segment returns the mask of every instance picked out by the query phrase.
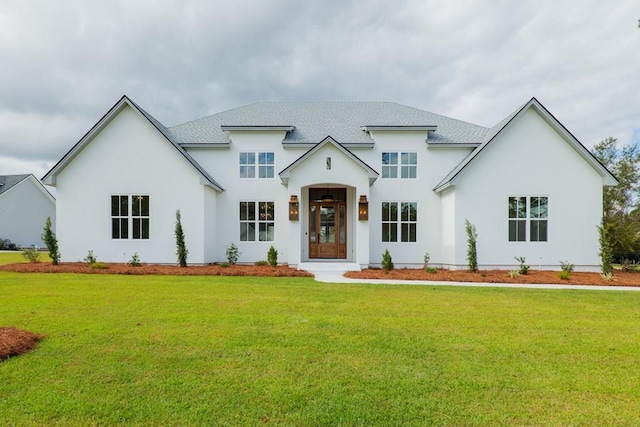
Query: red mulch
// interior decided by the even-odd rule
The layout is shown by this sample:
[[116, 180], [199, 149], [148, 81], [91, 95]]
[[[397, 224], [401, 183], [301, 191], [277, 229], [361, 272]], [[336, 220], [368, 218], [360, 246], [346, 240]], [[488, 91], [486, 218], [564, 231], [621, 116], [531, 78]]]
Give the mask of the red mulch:
[[284, 265], [273, 267], [266, 265], [259, 266], [253, 265], [232, 265], [225, 267], [218, 265], [194, 265], [183, 268], [175, 265], [144, 264], [137, 267], [122, 263], [112, 263], [106, 264], [106, 268], [93, 268], [86, 263], [61, 263], [56, 265], [46, 262], [22, 263], [0, 265], [0, 271], [7, 271], [27, 273], [71, 273], [104, 274], [147, 275], [202, 275], [225, 276], [249, 276], [272, 277], [309, 277], [313, 276], [309, 272], [294, 269]]
[[587, 285], [618, 286], [640, 286], [640, 273], [618, 271], [614, 272], [614, 281], [608, 281], [601, 277], [601, 273], [573, 272], [568, 280], [560, 279], [557, 271], [547, 271], [529, 270], [528, 274], [511, 278], [508, 271], [502, 270], [483, 270], [477, 273], [472, 273], [462, 270], [449, 270], [439, 269], [434, 273], [429, 273], [422, 269], [396, 269], [386, 273], [381, 269], [367, 269], [359, 272], [346, 272], [345, 277], [364, 279], [420, 280], [437, 281], [474, 282], [501, 283], [550, 284]]
[[23, 354], [35, 348], [38, 341], [45, 337], [44, 336], [12, 327], [0, 327], [0, 361], [7, 359], [10, 357]]

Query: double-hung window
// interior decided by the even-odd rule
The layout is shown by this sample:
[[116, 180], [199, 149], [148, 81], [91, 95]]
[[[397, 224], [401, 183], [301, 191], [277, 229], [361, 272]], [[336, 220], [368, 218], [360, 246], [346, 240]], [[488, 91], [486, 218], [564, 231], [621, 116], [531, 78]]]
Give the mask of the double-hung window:
[[[266, 178], [274, 178], [275, 156], [274, 152], [241, 152], [239, 155], [240, 178]], [[256, 167], [257, 169], [257, 175], [256, 172]]]
[[130, 239], [129, 235], [133, 239], [149, 239], [150, 220], [149, 195], [111, 195], [111, 219], [112, 239]]
[[275, 202], [259, 202], [251, 201], [249, 202], [240, 202], [239, 208], [240, 234], [240, 241], [275, 241]]
[[[417, 242], [417, 202], [382, 202], [382, 242]], [[400, 233], [397, 232], [400, 228]]]
[[[417, 177], [417, 152], [382, 152], [382, 178], [398, 178], [398, 176], [403, 179], [413, 179]], [[398, 175], [398, 169], [400, 169], [400, 175]]]
[[512, 242], [521, 242], [525, 241], [540, 242], [548, 241], [548, 197], [534, 196], [528, 197], [524, 196], [508, 197], [508, 240]]

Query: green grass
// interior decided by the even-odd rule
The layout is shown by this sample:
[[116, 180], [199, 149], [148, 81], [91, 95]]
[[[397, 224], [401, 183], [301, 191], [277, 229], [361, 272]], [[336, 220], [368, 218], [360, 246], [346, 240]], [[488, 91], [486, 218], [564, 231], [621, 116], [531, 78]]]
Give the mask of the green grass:
[[[20, 263], [27, 262], [23, 255], [22, 256], [22, 251], [8, 251], [4, 252], [0, 252], [0, 265], [10, 264], [15, 263]], [[48, 256], [46, 252], [42, 252], [40, 256], [40, 260], [49, 260]]]
[[439, 287], [318, 284], [309, 278], [189, 277], [45, 274], [0, 273], [0, 325], [17, 327], [48, 335], [35, 352], [0, 362], [0, 425], [368, 425], [639, 425], [640, 392], [640, 294], [632, 292]]

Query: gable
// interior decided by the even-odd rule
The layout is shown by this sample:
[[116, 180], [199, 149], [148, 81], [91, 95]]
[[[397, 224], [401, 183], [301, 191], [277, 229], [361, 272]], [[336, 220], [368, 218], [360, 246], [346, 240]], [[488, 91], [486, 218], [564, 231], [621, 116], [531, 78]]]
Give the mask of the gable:
[[[536, 114], [547, 126], [549, 131], [553, 132], [558, 139], [559, 143], [563, 143], [572, 150], [573, 154], [580, 158], [597, 173], [602, 177], [602, 186], [612, 186], [617, 185], [618, 181], [560, 122], [534, 98], [489, 130], [484, 141], [434, 187], [433, 191], [438, 192], [455, 185], [457, 181], [472, 162], [476, 161], [487, 148], [511, 129], [518, 126], [521, 121], [529, 114]], [[529, 149], [541, 149], [534, 142]], [[553, 156], [553, 152], [548, 152], [547, 156]], [[527, 154], [525, 150], [522, 154], [525, 158]]]
[[83, 138], [74, 145], [62, 158], [42, 179], [45, 184], [56, 186], [57, 177], [96, 137], [108, 127], [111, 122], [127, 109], [132, 110], [143, 122], [147, 122], [166, 142], [172, 145], [176, 153], [180, 155], [188, 161], [197, 171], [201, 177], [201, 183], [219, 191], [224, 191], [211, 176], [180, 146], [167, 128], [145, 111], [140, 108], [127, 97], [123, 96], [83, 137]]
[[0, 197], [3, 196], [11, 191], [22, 191], [21, 188], [26, 185], [30, 185], [38, 191], [53, 204], [55, 204], [55, 199], [47, 189], [32, 174], [25, 174], [21, 175], [8, 175], [0, 176]]
[[[323, 152], [332, 147], [332, 151], [340, 154], [345, 158], [349, 160], [352, 164], [366, 173], [369, 179], [369, 185], [373, 184], [379, 175], [380, 174], [364, 162], [349, 150], [336, 141], [328, 135], [324, 140], [317, 144], [280, 172], [279, 175], [284, 185], [288, 186], [288, 180], [292, 172], [303, 164], [318, 156]], [[323, 163], [323, 164], [326, 169], [327, 165]], [[323, 162], [327, 161], [323, 158]]]

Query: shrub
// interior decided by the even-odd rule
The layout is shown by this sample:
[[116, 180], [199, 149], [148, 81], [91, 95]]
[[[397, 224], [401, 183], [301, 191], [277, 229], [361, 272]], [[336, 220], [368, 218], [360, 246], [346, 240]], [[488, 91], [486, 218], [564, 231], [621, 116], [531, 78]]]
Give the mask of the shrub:
[[382, 256], [382, 260], [381, 265], [383, 269], [386, 273], [394, 269], [394, 265], [392, 261], [392, 258], [387, 248], [385, 251]]
[[254, 265], [259, 266], [266, 266], [270, 264], [265, 260], [259, 260], [254, 263]]
[[604, 280], [609, 281], [614, 281], [615, 279], [613, 273], [602, 273], [601, 276]]
[[624, 272], [630, 272], [634, 270], [631, 260], [626, 258], [623, 258], [621, 262], [621, 270]]
[[134, 267], [138, 267], [142, 265], [141, 264], [140, 258], [137, 252], [135, 252], [132, 256], [129, 262], [130, 265]]
[[181, 214], [179, 209], [176, 212], [175, 234], [176, 242], [176, 252], [178, 259], [178, 263], [180, 267], [187, 267], [187, 262], [188, 252], [185, 241], [185, 237], [183, 229], [181, 222]]
[[527, 274], [530, 267], [530, 266], [525, 264], [526, 260], [526, 258], [524, 257], [515, 257], [516, 261], [518, 261], [520, 265], [519, 266], [519, 271], [518, 269], [519, 274], [525, 275]]
[[34, 247], [23, 250], [22, 254], [25, 259], [26, 259], [31, 263], [35, 263], [39, 262], [39, 259], [40, 253], [37, 247], [34, 246]]
[[90, 265], [97, 263], [97, 259], [94, 254], [92, 250], [89, 250], [87, 255], [84, 259], [85, 262]]
[[431, 267], [427, 267], [425, 270], [426, 272], [431, 273], [436, 273], [438, 272], [437, 268]]
[[270, 265], [274, 267], [277, 266], [278, 251], [273, 247], [275, 246], [270, 246], [270, 248], [267, 253], [267, 260], [269, 264]]
[[574, 269], [574, 264], [572, 264], [567, 261], [558, 261], [560, 262], [561, 270], [559, 274], [560, 279], [564, 280], [568, 280], [569, 279], [571, 274]]
[[424, 270], [427, 271], [430, 269], [429, 264], [430, 260], [430, 256], [428, 252], [426, 252], [423, 259], [424, 259]]
[[60, 255], [58, 246], [58, 242], [55, 234], [52, 230], [52, 225], [51, 218], [47, 217], [43, 231], [42, 238], [46, 245], [48, 250], [48, 253], [53, 265], [57, 265], [60, 259]]
[[603, 275], [613, 275], [613, 248], [606, 229], [604, 225], [604, 221], [598, 226], [599, 238], [599, 247], [600, 245], [599, 253], [601, 260], [601, 271]]
[[236, 264], [241, 254], [242, 254], [234, 243], [231, 243], [230, 245], [226, 247], [226, 251], [227, 261], [230, 264]]
[[512, 270], [508, 272], [510, 278], [516, 278], [521, 274], [519, 270]]
[[221, 269], [222, 268], [226, 268], [230, 267], [231, 264], [228, 262], [224, 262], [220, 264]]
[[467, 255], [468, 267], [470, 272], [478, 272], [477, 249], [477, 237], [478, 237], [475, 226], [473, 225], [466, 219], [465, 222], [465, 228], [467, 236], [467, 246], [468, 244]]

